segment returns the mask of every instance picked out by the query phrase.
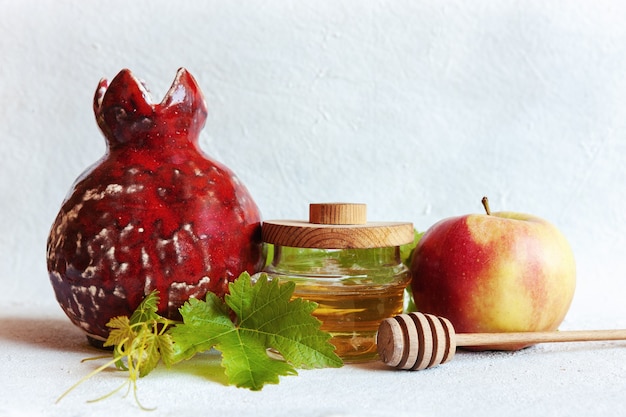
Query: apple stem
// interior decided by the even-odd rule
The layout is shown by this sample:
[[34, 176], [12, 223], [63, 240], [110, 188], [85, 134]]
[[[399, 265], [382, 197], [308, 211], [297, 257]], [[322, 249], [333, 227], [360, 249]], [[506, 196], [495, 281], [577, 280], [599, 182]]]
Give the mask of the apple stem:
[[491, 213], [489, 205], [489, 201], [487, 197], [485, 196], [484, 196], [481, 201], [483, 206], [485, 210], [487, 215], [491, 215]]

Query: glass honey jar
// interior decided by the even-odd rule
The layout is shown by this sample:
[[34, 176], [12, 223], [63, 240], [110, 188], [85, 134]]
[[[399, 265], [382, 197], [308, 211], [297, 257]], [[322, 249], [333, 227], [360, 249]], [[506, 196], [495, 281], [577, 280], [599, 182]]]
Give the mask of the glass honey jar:
[[413, 225], [409, 223], [366, 222], [366, 204], [340, 203], [310, 204], [309, 221], [265, 221], [262, 227], [263, 241], [273, 245], [273, 256], [263, 272], [282, 281], [292, 281], [296, 284], [293, 296], [316, 302], [319, 306], [313, 313], [322, 323], [321, 329], [330, 333], [338, 355], [346, 362], [363, 362], [376, 359], [376, 333], [381, 320], [402, 313], [404, 298], [404, 291], [410, 280], [409, 272], [400, 257], [400, 245], [411, 243], [414, 238]]

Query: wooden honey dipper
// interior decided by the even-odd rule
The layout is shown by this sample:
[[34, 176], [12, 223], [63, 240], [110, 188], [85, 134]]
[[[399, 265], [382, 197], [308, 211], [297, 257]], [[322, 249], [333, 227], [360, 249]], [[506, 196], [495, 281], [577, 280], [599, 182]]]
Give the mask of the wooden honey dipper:
[[451, 322], [445, 318], [433, 315], [415, 312], [384, 319], [379, 326], [377, 337], [377, 348], [380, 359], [389, 366], [407, 370], [420, 370], [436, 366], [450, 361], [453, 357], [458, 346], [488, 346], [529, 345], [539, 343], [620, 340], [626, 339], [626, 330], [557, 331], [547, 332], [476, 333], [462, 333], [456, 334]]

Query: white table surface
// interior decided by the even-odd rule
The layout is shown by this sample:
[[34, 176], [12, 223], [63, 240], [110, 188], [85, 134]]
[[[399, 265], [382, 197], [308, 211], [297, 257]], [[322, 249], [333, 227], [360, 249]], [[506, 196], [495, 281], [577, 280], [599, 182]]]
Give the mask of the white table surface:
[[[450, 363], [426, 371], [410, 372], [393, 370], [378, 362], [346, 366], [342, 368], [300, 371], [298, 376], [283, 377], [278, 385], [267, 385], [262, 391], [254, 392], [225, 385], [223, 372], [211, 356], [196, 358], [168, 370], [162, 366], [138, 382], [139, 397], [145, 406], [157, 408], [155, 412], [141, 411], [130, 396], [119, 394], [98, 403], [86, 402], [108, 392], [123, 382], [124, 374], [113, 370], [104, 372], [87, 381], [57, 404], [56, 399], [69, 387], [96, 367], [99, 362], [80, 362], [85, 358], [102, 354], [88, 345], [83, 334], [69, 322], [56, 303], [31, 306], [13, 304], [0, 306], [0, 377], [2, 381], [0, 416], [146, 416], [291, 416], [308, 417], [369, 416], [543, 416], [626, 415], [626, 341], [544, 344], [513, 353], [505, 352], [474, 353], [459, 351]], [[611, 328], [610, 318], [615, 314], [608, 310], [606, 316], [598, 315], [586, 320], [577, 314], [566, 320], [561, 328], [583, 328], [604, 323], [604, 328]]]

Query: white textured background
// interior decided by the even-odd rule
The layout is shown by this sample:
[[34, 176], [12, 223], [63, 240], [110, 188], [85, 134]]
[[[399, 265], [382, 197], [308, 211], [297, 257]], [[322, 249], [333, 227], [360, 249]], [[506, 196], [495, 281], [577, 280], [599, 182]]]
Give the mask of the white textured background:
[[0, 0], [0, 301], [19, 307], [24, 300], [55, 303], [45, 267], [45, 245], [49, 228], [72, 182], [86, 167], [101, 157], [106, 147], [92, 114], [91, 100], [100, 77], [112, 78], [125, 66], [146, 82], [159, 102], [182, 65], [194, 75], [207, 98], [210, 114], [200, 140], [205, 151], [234, 170], [252, 193], [265, 218], [306, 218], [309, 202], [350, 201], [367, 203], [370, 220], [411, 221], [422, 231], [443, 217], [481, 211], [480, 197], [489, 195], [493, 209], [534, 213], [555, 223], [571, 241], [579, 267], [577, 294], [568, 318], [602, 325], [604, 317], [623, 313], [626, 219], [626, 3], [617, 1], [372, 0], [264, 1], [153, 1]]
[[626, 3], [603, 1], [396, 1], [247, 1], [145, 2], [0, 1], [0, 215], [0, 299], [54, 299], [45, 268], [45, 245], [49, 228], [73, 180], [104, 153], [104, 140], [95, 123], [90, 102], [100, 77], [112, 78], [125, 66], [147, 82], [157, 102], [168, 89], [178, 68], [184, 66], [198, 79], [211, 111], [201, 138], [204, 150], [233, 169], [250, 190], [265, 218], [307, 218], [309, 202], [350, 201], [367, 203], [370, 220], [411, 221], [422, 231], [443, 217], [479, 211], [482, 194], [490, 196], [493, 209], [530, 212], [554, 222], [571, 241], [579, 265], [579, 285], [572, 312], [611, 308], [623, 301], [626, 222]]
[[207, 98], [210, 114], [200, 139], [204, 150], [233, 169], [251, 191], [265, 218], [307, 218], [309, 202], [348, 201], [368, 203], [370, 220], [411, 221], [422, 231], [443, 217], [481, 211], [480, 197], [489, 195], [493, 209], [529, 212], [553, 221], [571, 241], [579, 266], [579, 289], [575, 303], [602, 301], [597, 308], [609, 308], [623, 299], [612, 287], [624, 290], [626, 204], [626, 3], [603, 1], [369, 1], [267, 1], [109, 2], [0, 0], [0, 197], [0, 299], [53, 297], [45, 267], [45, 244], [49, 228], [73, 180], [104, 153], [104, 140], [95, 123], [90, 102], [100, 77], [111, 79], [125, 66], [147, 82], [155, 101], [160, 101], [181, 65], [193, 73]]

